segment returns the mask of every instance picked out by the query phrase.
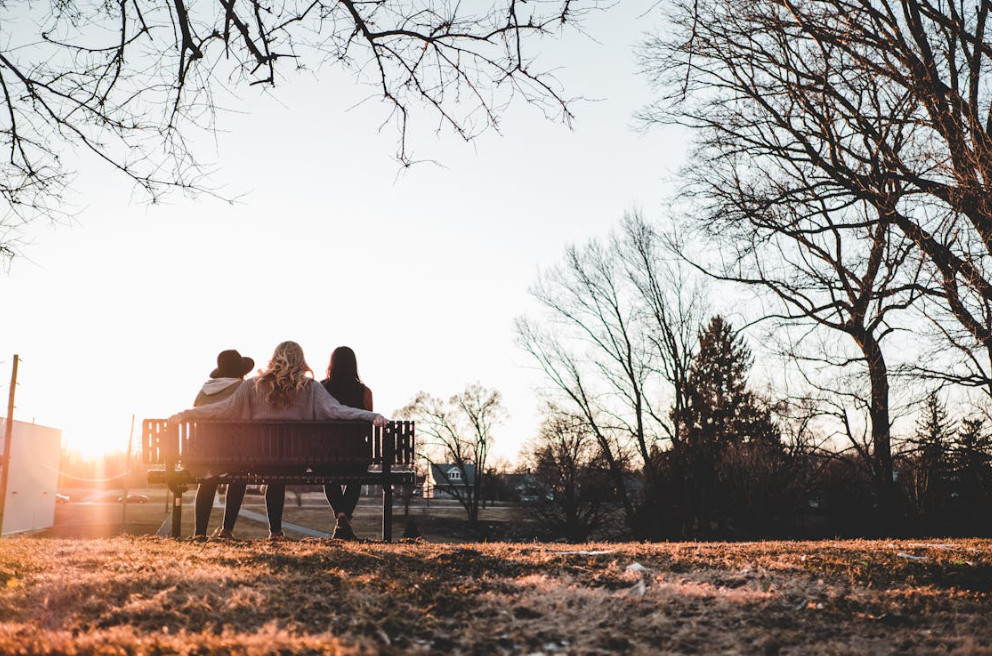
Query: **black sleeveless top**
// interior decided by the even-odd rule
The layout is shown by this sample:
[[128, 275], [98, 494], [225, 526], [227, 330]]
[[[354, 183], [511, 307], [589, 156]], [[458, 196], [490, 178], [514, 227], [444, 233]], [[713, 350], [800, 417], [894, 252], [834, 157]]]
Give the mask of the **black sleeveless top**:
[[365, 386], [357, 381], [347, 381], [336, 383], [332, 383], [330, 379], [326, 379], [320, 382], [324, 387], [337, 401], [346, 406], [360, 409], [364, 409], [364, 404]]

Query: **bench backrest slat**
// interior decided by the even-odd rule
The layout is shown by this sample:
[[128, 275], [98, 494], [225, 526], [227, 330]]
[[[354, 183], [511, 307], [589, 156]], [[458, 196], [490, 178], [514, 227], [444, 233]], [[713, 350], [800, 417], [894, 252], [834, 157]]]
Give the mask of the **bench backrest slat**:
[[145, 419], [142, 426], [143, 461], [147, 464], [180, 464], [186, 469], [201, 469], [218, 471], [241, 470], [259, 471], [301, 466], [313, 468], [342, 469], [364, 469], [371, 465], [383, 465], [384, 454], [392, 450], [391, 467], [399, 469], [412, 469], [415, 457], [414, 422], [405, 421], [389, 422], [385, 428], [374, 428], [367, 422], [333, 421], [256, 421], [232, 420], [188, 421], [174, 427], [161, 419]]

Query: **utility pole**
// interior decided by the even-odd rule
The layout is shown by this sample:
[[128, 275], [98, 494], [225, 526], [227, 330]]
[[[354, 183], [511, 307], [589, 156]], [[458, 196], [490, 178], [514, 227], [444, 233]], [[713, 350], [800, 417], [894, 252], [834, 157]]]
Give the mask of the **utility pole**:
[[122, 525], [121, 532], [126, 533], [126, 528], [128, 501], [128, 480], [130, 473], [131, 457], [135, 420], [135, 415], [132, 413], [131, 426], [125, 462], [125, 471], [123, 481]]
[[0, 461], [0, 535], [2, 535], [3, 522], [10, 464], [10, 459], [13, 425], [13, 414], [19, 357], [16, 353], [13, 357], [13, 364], [10, 387], [7, 413], [5, 423], [4, 446], [2, 457]]

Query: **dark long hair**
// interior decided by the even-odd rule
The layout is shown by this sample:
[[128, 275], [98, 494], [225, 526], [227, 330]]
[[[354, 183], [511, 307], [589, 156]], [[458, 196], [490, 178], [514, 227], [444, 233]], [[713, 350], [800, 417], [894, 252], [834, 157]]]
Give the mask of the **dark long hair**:
[[327, 370], [327, 378], [322, 383], [329, 393], [344, 405], [361, 408], [363, 404], [365, 386], [359, 376], [357, 368], [357, 359], [353, 350], [346, 346], [341, 346], [333, 350]]

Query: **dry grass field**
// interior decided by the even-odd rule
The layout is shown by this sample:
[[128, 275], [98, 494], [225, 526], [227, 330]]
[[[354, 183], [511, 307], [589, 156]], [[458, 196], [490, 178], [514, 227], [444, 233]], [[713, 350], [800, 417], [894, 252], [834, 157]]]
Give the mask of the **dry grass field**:
[[0, 654], [403, 654], [753, 654], [992, 654], [992, 541], [937, 542], [781, 542], [734, 544], [512, 544], [352, 543], [315, 539], [274, 542], [251, 540], [198, 542], [127, 536], [92, 540], [17, 538], [0, 542]]

